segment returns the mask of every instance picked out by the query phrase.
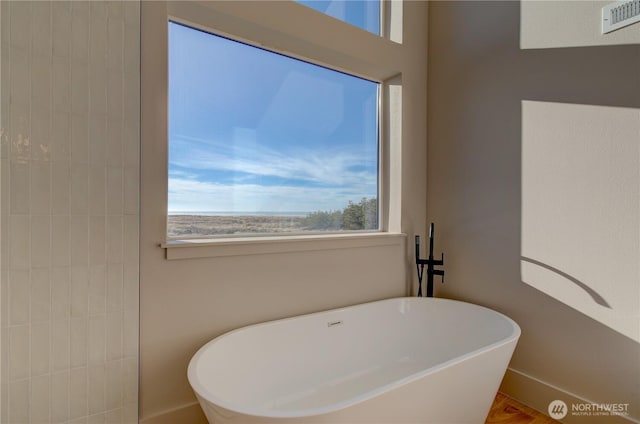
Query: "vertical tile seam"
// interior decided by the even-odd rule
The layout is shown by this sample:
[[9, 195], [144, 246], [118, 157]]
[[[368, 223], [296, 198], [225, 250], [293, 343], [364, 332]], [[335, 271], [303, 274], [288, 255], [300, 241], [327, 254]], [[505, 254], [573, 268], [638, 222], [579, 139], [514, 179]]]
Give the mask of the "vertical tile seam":
[[[29, 298], [28, 331], [27, 354], [29, 359], [27, 386], [28, 395], [27, 404], [27, 411], [28, 419], [31, 420], [30, 396], [32, 388], [31, 361], [31, 304], [31, 280], [32, 278], [31, 265], [31, 204], [29, 200], [28, 210], [27, 213], [28, 219], [29, 237], [28, 235], [29, 248], [27, 251], [28, 258], [27, 263], [28, 264]], [[29, 78], [28, 85], [29, 94], [27, 111], [28, 115], [27, 119], [29, 148], [31, 148], [31, 132], [32, 134], [31, 121], [32, 110], [31, 97], [32, 85], [31, 78]], [[29, 165], [29, 171], [28, 176], [29, 180], [26, 186], [29, 191], [28, 196], [30, 201], [31, 189], [30, 185], [31, 181], [30, 175], [31, 167], [31, 151], [24, 159]], [[29, 35], [30, 39], [27, 51], [27, 56], [31, 59], [32, 49], [32, 26], [30, 21], [29, 30]], [[11, 390], [9, 390], [9, 419], [11, 416]], [[32, 4], [29, 2], [29, 19], [31, 22], [31, 14]], [[9, 365], [11, 365], [11, 349], [9, 349]], [[13, 148], [13, 140], [11, 140], [11, 148]], [[13, 102], [13, 99], [10, 99], [10, 106]], [[31, 61], [29, 61], [29, 66], [32, 66]], [[10, 13], [10, 18], [12, 17], [13, 13]], [[10, 41], [13, 41], [10, 34]], [[11, 243], [11, 236], [8, 242]], [[11, 225], [9, 231], [11, 232]]]

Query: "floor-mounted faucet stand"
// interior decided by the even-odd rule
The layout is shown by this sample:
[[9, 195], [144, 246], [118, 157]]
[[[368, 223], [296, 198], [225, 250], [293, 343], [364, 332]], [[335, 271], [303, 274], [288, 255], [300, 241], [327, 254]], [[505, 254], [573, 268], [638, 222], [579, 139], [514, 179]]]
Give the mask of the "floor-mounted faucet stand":
[[438, 275], [442, 277], [442, 283], [444, 283], [444, 278], [445, 270], [437, 270], [433, 267], [444, 265], [444, 253], [441, 254], [441, 259], [437, 260], [433, 258], [434, 228], [434, 224], [431, 222], [429, 229], [429, 255], [428, 259], [420, 259], [420, 235], [415, 235], [415, 255], [417, 271], [419, 283], [417, 296], [422, 298], [422, 282], [424, 271], [424, 266], [427, 265], [427, 272], [426, 295], [428, 297], [433, 297], [433, 279], [434, 275]]

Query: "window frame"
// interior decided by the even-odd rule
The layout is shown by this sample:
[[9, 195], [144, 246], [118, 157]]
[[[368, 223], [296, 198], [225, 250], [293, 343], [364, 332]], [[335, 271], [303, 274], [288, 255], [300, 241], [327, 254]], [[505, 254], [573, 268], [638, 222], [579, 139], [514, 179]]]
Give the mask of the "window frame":
[[[153, 232], [159, 239], [158, 245], [166, 250], [166, 259], [178, 259], [272, 253], [403, 244], [406, 237], [400, 230], [402, 205], [391, 205], [401, 201], [402, 169], [391, 170], [390, 163], [402, 163], [401, 135], [402, 131], [402, 97], [392, 94], [402, 90], [402, 77], [406, 61], [404, 45], [384, 36], [378, 36], [292, 1], [280, 2], [221, 1], [217, 2], [143, 2], [141, 42], [142, 47], [141, 66], [141, 129], [146, 159], [142, 159], [143, 186], [141, 192], [141, 204], [149, 208], [153, 207]], [[168, 79], [168, 21], [175, 22], [261, 48], [380, 83], [379, 108], [379, 151], [378, 196], [379, 230], [369, 231], [283, 235], [259, 235], [197, 239], [167, 239], [168, 167], [167, 109]], [[389, 18], [383, 18], [382, 33], [391, 34]], [[382, 10], [387, 11], [393, 9], [385, 0]], [[306, 25], [295, 25], [303, 20]], [[156, 216], [162, 211], [163, 218]]]

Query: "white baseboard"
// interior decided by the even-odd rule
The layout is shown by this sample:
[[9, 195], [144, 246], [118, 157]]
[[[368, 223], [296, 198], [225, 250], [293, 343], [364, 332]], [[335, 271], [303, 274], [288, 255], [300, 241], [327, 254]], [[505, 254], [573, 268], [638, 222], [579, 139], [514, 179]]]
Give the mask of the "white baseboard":
[[140, 420], [138, 424], [209, 424], [198, 402], [195, 402], [154, 415]]
[[626, 424], [633, 423], [640, 424], [640, 420], [629, 416], [595, 416], [573, 415], [572, 410], [573, 405], [593, 404], [593, 402], [549, 384], [519, 371], [509, 368], [507, 371], [500, 387], [501, 392], [529, 407], [548, 415], [548, 407], [551, 402], [555, 400], [561, 400], [567, 404], [569, 410], [566, 416], [558, 421], [567, 424], [610, 424]]

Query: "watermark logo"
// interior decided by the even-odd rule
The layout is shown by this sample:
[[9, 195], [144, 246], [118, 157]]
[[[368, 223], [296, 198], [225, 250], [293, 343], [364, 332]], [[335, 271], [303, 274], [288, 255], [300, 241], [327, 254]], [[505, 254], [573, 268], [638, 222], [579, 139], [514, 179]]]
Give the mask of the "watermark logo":
[[568, 407], [566, 403], [561, 400], [554, 400], [549, 404], [548, 408], [548, 412], [550, 417], [556, 419], [562, 419], [567, 415], [568, 411]]
[[558, 420], [563, 418], [570, 413], [571, 416], [594, 417], [627, 416], [629, 404], [627, 403], [592, 403], [588, 402], [572, 403], [570, 408], [561, 400], [553, 400], [548, 406], [548, 413], [550, 417]]

